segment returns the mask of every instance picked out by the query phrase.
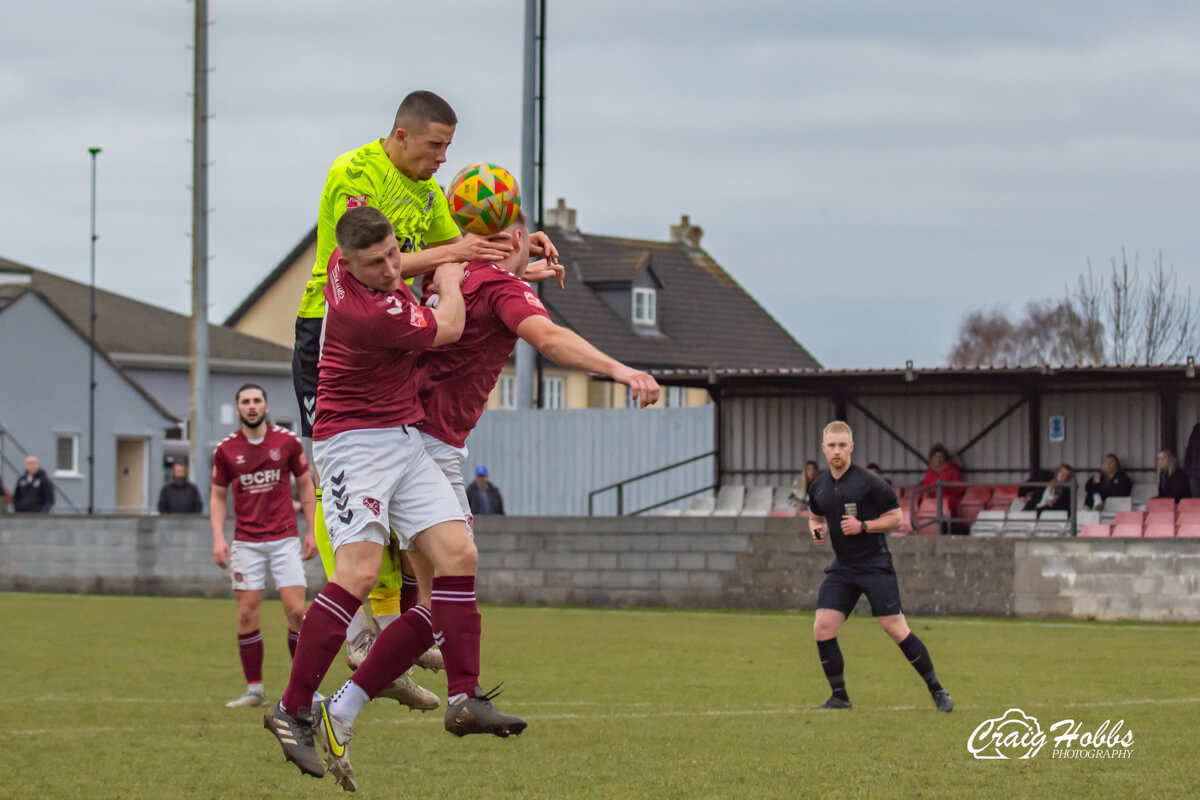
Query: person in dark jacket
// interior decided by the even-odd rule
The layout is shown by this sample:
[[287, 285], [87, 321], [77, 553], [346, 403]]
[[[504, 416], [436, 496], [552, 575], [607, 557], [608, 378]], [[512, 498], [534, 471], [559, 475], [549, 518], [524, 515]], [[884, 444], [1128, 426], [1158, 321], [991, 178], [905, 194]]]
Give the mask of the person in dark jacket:
[[480, 466], [475, 469], [475, 479], [466, 489], [467, 498], [473, 516], [488, 514], [505, 515], [502, 497], [498, 488], [489, 481], [487, 467]]
[[187, 480], [188, 473], [186, 464], [177, 462], [172, 465], [172, 480], [161, 488], [158, 504], [158, 511], [162, 514], [198, 514], [203, 513], [203, 506], [201, 497], [197, 486]]
[[1157, 498], [1172, 498], [1176, 501], [1191, 497], [1190, 485], [1186, 475], [1179, 467], [1175, 454], [1170, 450], [1162, 450], [1157, 455], [1158, 489]]
[[1040, 497], [1031, 499], [1026, 505], [1024, 510], [1041, 512], [1049, 510], [1060, 511], [1069, 511], [1071, 507], [1071, 485], [1074, 475], [1073, 468], [1067, 464], [1062, 464], [1055, 468], [1052, 483], [1046, 487]]
[[40, 468], [37, 456], [28, 455], [25, 459], [25, 473], [21, 476], [13, 490], [13, 501], [14, 511], [18, 513], [48, 513], [55, 503], [55, 487], [44, 470]]
[[1132, 493], [1132, 480], [1122, 468], [1119, 460], [1115, 454], [1109, 453], [1104, 456], [1103, 463], [1101, 470], [1090, 477], [1085, 486], [1085, 505], [1089, 508], [1100, 508], [1108, 497], [1129, 497]]
[[1200, 422], [1196, 422], [1189, 437], [1185, 452], [1182, 468], [1188, 479], [1192, 497], [1200, 497]]

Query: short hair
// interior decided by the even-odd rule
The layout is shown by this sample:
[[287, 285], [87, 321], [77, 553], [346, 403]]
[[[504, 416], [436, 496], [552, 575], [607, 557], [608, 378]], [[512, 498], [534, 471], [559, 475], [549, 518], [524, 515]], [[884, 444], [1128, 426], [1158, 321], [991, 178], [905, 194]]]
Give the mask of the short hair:
[[1116, 454], [1112, 453], [1106, 453], [1104, 458], [1112, 458], [1116, 465], [1118, 471], [1120, 471], [1122, 468], [1120, 460]]
[[422, 134], [429, 123], [436, 123], [451, 126], [457, 125], [457, 117], [450, 104], [432, 91], [418, 90], [411, 93], [404, 98], [396, 113], [392, 130], [402, 129], [417, 134]]
[[367, 206], [362, 206], [345, 211], [335, 227], [335, 236], [338, 246], [345, 252], [357, 251], [376, 244], [395, 234], [392, 224], [380, 209]]
[[262, 393], [264, 401], [267, 399], [267, 392], [258, 384], [248, 382], [239, 387], [235, 393], [235, 404], [240, 401], [240, 393], [249, 389], [256, 389]]
[[946, 461], [952, 461], [948, 448], [943, 444], [937, 443], [932, 446], [929, 452], [927, 460], [931, 461], [934, 455], [941, 453]]
[[823, 431], [822, 439], [831, 434], [847, 434], [853, 442], [853, 435], [851, 427], [845, 422], [840, 420], [835, 420], [826, 425]]

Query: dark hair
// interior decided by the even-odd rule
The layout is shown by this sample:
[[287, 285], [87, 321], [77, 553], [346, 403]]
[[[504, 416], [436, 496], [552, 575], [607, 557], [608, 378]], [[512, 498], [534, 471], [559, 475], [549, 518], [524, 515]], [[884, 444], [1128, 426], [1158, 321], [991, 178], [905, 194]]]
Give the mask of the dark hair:
[[877, 472], [881, 472], [881, 469], [878, 463], [874, 462], [869, 462], [866, 467], [868, 470], [872, 470]]
[[362, 206], [346, 211], [336, 224], [335, 235], [338, 246], [345, 252], [351, 252], [375, 245], [395, 234], [392, 224], [380, 210], [369, 206]]
[[235, 405], [240, 399], [240, 394], [244, 391], [250, 389], [258, 389], [262, 394], [265, 402], [267, 398], [267, 392], [260, 385], [253, 383], [245, 383], [236, 390], [235, 395]]
[[946, 446], [940, 443], [935, 443], [929, 452], [928, 459], [930, 462], [936, 454], [941, 453], [947, 462], [952, 461], [951, 456]]
[[457, 117], [451, 106], [441, 97], [430, 91], [419, 90], [411, 93], [404, 98], [396, 113], [392, 130], [402, 129], [415, 134], [422, 134], [429, 123], [435, 123], [452, 126], [457, 125]]
[[809, 465], [813, 465], [813, 466], [818, 468], [819, 470], [819, 464], [814, 460], [807, 460], [805, 463], [805, 468]]
[[1107, 458], [1111, 458], [1115, 461], [1117, 472], [1121, 471], [1122, 467], [1120, 460], [1114, 453], [1106, 453], [1104, 457]]

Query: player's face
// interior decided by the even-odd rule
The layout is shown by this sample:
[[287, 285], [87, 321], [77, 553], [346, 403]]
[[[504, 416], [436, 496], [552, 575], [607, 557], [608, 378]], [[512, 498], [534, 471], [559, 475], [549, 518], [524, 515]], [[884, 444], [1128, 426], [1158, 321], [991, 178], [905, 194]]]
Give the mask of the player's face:
[[825, 436], [822, 445], [822, 450], [829, 466], [833, 470], [842, 470], [850, 464], [850, 457], [854, 447], [853, 441], [849, 435], [844, 433], [830, 433]]
[[237, 401], [237, 412], [242, 423], [248, 427], [256, 427], [264, 421], [267, 411], [266, 401], [261, 391], [254, 389], [245, 389], [239, 395]]
[[354, 251], [345, 251], [342, 258], [343, 266], [358, 280], [369, 288], [385, 292], [391, 292], [398, 288], [402, 278], [399, 248], [394, 237], [389, 236], [376, 244]]
[[446, 154], [455, 132], [455, 126], [431, 122], [426, 125], [424, 131], [417, 133], [404, 133], [405, 171], [418, 180], [426, 180], [432, 177], [446, 160]]

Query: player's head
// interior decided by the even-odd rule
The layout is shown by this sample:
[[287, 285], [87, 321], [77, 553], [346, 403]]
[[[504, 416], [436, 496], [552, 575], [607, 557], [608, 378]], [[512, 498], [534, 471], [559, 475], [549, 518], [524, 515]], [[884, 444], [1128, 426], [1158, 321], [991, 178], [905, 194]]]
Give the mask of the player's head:
[[335, 229], [335, 237], [340, 250], [339, 265], [365, 286], [379, 291], [392, 292], [398, 287], [402, 279], [399, 249], [392, 224], [382, 212], [369, 206], [348, 209], [339, 220]]
[[826, 425], [823, 432], [822, 450], [830, 469], [835, 471], [842, 470], [849, 466], [854, 446], [852, 431], [849, 425], [843, 421], [836, 420]]
[[389, 156], [401, 171], [413, 180], [428, 180], [446, 160], [446, 152], [452, 140], [457, 122], [457, 117], [451, 106], [437, 94], [427, 91], [415, 91], [406, 96], [397, 110], [392, 129], [385, 146]]
[[523, 277], [526, 268], [529, 260], [529, 234], [527, 220], [524, 212], [518, 209], [514, 218], [508, 227], [487, 237], [489, 241], [511, 244], [512, 250], [511, 254], [501, 262], [497, 262], [497, 266], [512, 272], [518, 277]]
[[267, 394], [261, 386], [253, 383], [245, 383], [235, 393], [236, 412], [242, 425], [252, 429], [257, 428], [265, 424], [268, 412], [267, 405]]

